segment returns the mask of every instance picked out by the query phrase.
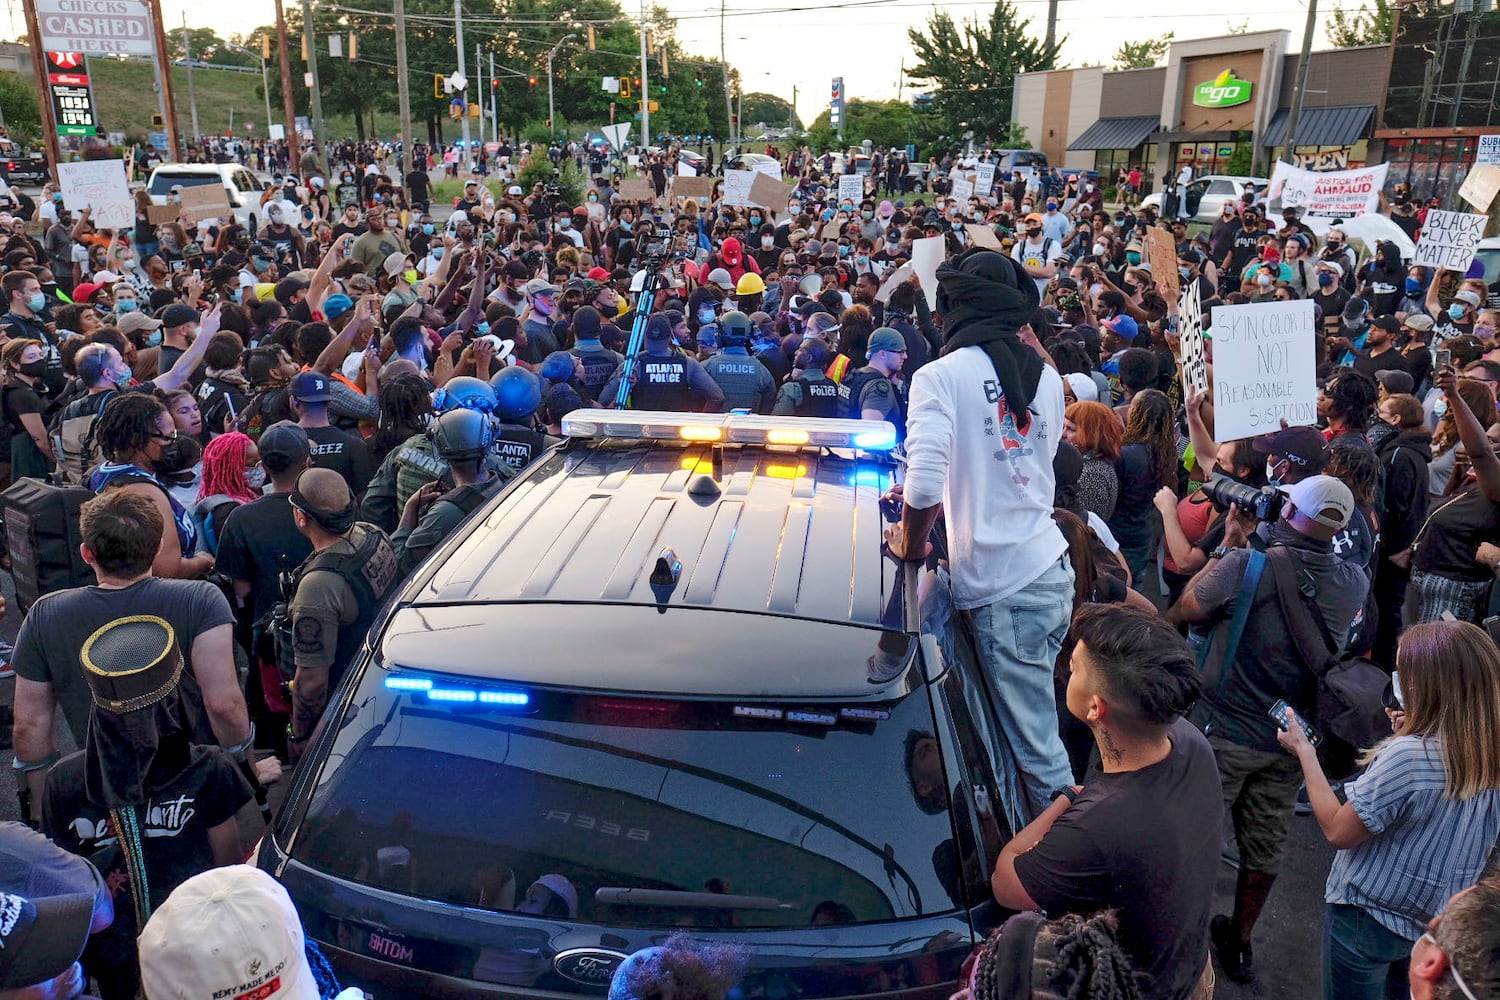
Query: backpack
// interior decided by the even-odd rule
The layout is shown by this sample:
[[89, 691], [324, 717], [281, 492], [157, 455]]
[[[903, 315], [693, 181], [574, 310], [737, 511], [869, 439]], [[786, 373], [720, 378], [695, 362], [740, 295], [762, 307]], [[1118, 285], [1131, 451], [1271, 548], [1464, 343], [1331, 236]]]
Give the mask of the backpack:
[[202, 499], [192, 508], [192, 516], [196, 524], [207, 551], [217, 557], [219, 543], [214, 525], [214, 514], [225, 505], [239, 506], [242, 502], [221, 493]]
[[41, 479], [22, 478], [0, 493], [0, 508], [5, 528], [5, 542], [11, 561], [18, 603], [24, 613], [43, 595], [56, 591], [87, 585], [95, 581], [93, 570], [81, 557], [80, 509], [95, 493], [83, 487], [54, 485]]
[[95, 396], [81, 396], [70, 401], [59, 410], [53, 420], [52, 430], [56, 452], [59, 457], [57, 475], [70, 485], [84, 485], [92, 469], [104, 458], [95, 442], [95, 431], [99, 417], [111, 400], [119, 394], [117, 389]]

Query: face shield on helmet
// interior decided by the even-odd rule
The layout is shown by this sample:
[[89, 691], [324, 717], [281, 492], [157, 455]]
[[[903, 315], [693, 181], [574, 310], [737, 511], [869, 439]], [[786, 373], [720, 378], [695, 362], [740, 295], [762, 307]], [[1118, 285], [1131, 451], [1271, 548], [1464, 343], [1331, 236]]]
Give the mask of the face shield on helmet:
[[460, 408], [474, 410], [485, 414], [494, 412], [496, 397], [489, 384], [480, 379], [470, 376], [460, 376], [452, 379], [434, 394], [433, 401], [434, 411], [440, 414]]

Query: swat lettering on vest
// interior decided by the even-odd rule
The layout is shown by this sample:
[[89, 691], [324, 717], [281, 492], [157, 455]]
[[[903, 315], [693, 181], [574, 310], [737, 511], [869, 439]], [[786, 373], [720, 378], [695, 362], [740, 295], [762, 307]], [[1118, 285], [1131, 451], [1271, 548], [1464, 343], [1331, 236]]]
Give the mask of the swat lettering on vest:
[[674, 364], [646, 363], [645, 370], [648, 381], [656, 383], [678, 383], [682, 381], [683, 371], [682, 367]]
[[342, 454], [345, 446], [343, 442], [333, 442], [324, 444], [310, 443], [310, 451], [312, 455], [335, 455]]

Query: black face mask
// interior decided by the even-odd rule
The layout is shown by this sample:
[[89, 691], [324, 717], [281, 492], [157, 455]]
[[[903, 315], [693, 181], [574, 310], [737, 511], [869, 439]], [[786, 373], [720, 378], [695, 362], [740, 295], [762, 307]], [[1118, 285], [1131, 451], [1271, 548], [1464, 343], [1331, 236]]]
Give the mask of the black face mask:
[[24, 363], [17, 366], [17, 370], [23, 375], [33, 378], [40, 378], [46, 373], [47, 363], [45, 359], [39, 359], [34, 361]]

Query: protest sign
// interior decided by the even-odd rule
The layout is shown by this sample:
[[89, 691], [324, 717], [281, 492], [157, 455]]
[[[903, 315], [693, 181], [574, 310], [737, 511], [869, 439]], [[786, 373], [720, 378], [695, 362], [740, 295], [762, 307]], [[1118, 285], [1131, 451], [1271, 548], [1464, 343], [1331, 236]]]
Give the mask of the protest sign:
[[1458, 195], [1480, 212], [1487, 212], [1500, 190], [1500, 166], [1475, 165], [1470, 171], [1459, 190]]
[[1003, 248], [992, 226], [981, 224], [965, 224], [964, 228], [973, 246], [1003, 252]]
[[1300, 169], [1279, 161], [1274, 168], [1267, 197], [1270, 202], [1279, 201], [1282, 206], [1298, 206], [1307, 216], [1350, 217], [1378, 212], [1380, 194], [1385, 182], [1388, 166], [1384, 163], [1359, 169], [1317, 172]]
[[913, 273], [912, 265], [908, 263], [893, 270], [882, 282], [876, 294], [876, 300], [883, 304], [888, 302], [894, 289], [899, 285], [909, 280]]
[[231, 214], [227, 190], [222, 183], [212, 182], [207, 184], [195, 185], [183, 187], [180, 193], [181, 216], [186, 223], [190, 224]]
[[689, 163], [684, 161], [679, 161], [677, 167], [677, 176], [694, 177], [698, 176], [696, 167]]
[[837, 240], [840, 234], [844, 224], [837, 220], [831, 220], [823, 225], [822, 229], [819, 234], [819, 238], [824, 241], [833, 240]]
[[1174, 235], [1169, 231], [1153, 226], [1146, 229], [1144, 233], [1153, 280], [1163, 285], [1169, 295], [1175, 298], [1180, 294], [1180, 287], [1177, 249]]
[[628, 202], [649, 201], [654, 201], [655, 195], [655, 189], [651, 182], [644, 179], [620, 180], [617, 190], [618, 197]]
[[160, 225], [172, 223], [179, 221], [180, 205], [170, 203], [165, 205], [152, 205], [147, 210], [148, 221], [153, 225]]
[[852, 174], [839, 175], [838, 182], [838, 199], [840, 203], [848, 201], [857, 205], [863, 197], [863, 180], [860, 176]]
[[1310, 425], [1317, 419], [1317, 397], [1314, 319], [1314, 302], [1307, 300], [1217, 306], [1212, 309], [1212, 332], [1214, 348], [1214, 415], [1216, 440], [1227, 442], [1278, 430], [1282, 419], [1291, 425]]
[[758, 175], [754, 171], [746, 170], [726, 170], [724, 176], [724, 204], [731, 206], [748, 206], [753, 204], [752, 195], [752, 187]]
[[714, 179], [710, 177], [686, 176], [679, 176], [674, 180], [672, 188], [674, 194], [682, 198], [692, 198], [707, 197], [711, 196]]
[[993, 192], [995, 175], [995, 165], [991, 163], [980, 163], [975, 166], [974, 187], [980, 198], [986, 201], [990, 200]]
[[1430, 209], [1418, 238], [1413, 264], [1446, 268], [1453, 271], [1465, 272], [1471, 264], [1487, 223], [1487, 216], [1483, 214], [1452, 212]]
[[66, 208], [75, 209], [90, 208], [92, 223], [99, 228], [118, 229], [132, 226], [134, 219], [134, 205], [129, 190], [123, 161], [111, 159], [58, 164], [58, 169]]
[[1177, 332], [1180, 348], [1180, 369], [1184, 392], [1190, 388], [1201, 392], [1208, 388], [1207, 371], [1204, 347], [1199, 282], [1193, 279], [1184, 287], [1179, 303], [1177, 323]]
[[1478, 140], [1475, 165], [1482, 166], [1500, 167], [1500, 133], [1477, 136]]
[[969, 178], [973, 175], [966, 175], [952, 181], [950, 193], [951, 198], [966, 206], [968, 201], [975, 193], [975, 186]]
[[779, 181], [783, 178], [780, 162], [774, 160], [759, 161], [751, 167], [755, 173], [760, 173]]
[[930, 309], [937, 309], [936, 295], [937, 285], [936, 271], [945, 256], [945, 239], [941, 235], [914, 240], [912, 246], [911, 265], [914, 272], [919, 279]]
[[750, 171], [751, 179], [749, 190], [749, 203], [765, 208], [773, 209], [786, 204], [791, 189], [780, 180], [767, 174], [756, 171]]

